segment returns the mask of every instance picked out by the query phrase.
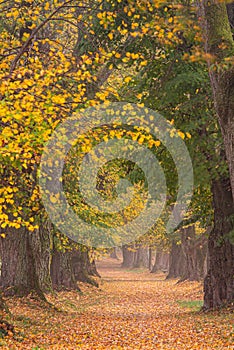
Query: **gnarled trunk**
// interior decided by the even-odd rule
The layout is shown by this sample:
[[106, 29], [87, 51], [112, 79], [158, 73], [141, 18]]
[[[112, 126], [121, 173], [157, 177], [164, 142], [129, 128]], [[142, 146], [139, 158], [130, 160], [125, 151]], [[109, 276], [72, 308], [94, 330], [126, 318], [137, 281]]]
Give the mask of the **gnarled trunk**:
[[226, 303], [233, 302], [234, 298], [234, 246], [231, 242], [230, 237], [230, 233], [234, 228], [233, 218], [234, 212], [234, 206], [229, 179], [222, 179], [213, 182], [212, 186], [214, 213], [214, 227], [209, 236], [208, 243], [208, 272], [204, 282], [204, 309], [209, 309], [221, 306]]

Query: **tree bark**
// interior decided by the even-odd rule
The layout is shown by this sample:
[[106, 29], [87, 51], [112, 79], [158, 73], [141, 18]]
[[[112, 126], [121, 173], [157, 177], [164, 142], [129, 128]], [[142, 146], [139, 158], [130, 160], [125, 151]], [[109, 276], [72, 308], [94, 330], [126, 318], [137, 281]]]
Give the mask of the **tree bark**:
[[97, 268], [96, 265], [95, 260], [90, 261], [89, 259], [89, 265], [88, 263], [87, 271], [90, 276], [95, 276], [100, 278], [101, 277], [98, 271], [97, 272]]
[[[215, 0], [198, 0], [199, 11], [205, 44], [205, 51], [209, 54], [208, 58], [209, 74], [214, 97], [214, 102], [224, 141], [226, 155], [228, 163], [233, 199], [234, 197], [234, 66], [231, 60], [229, 64], [225, 59], [229, 59], [233, 60], [234, 52], [234, 43], [231, 26], [234, 21], [234, 17], [233, 4], [229, 4], [228, 12], [225, 3]], [[218, 63], [218, 68], [214, 69], [214, 62]]]
[[152, 249], [153, 248], [149, 247], [149, 259], [148, 268], [150, 272], [152, 268]]
[[230, 3], [227, 3], [226, 7], [227, 9], [228, 17], [231, 29], [233, 30], [234, 28], [234, 2]]
[[197, 238], [195, 233], [195, 229], [194, 225], [181, 229], [181, 240], [182, 244], [181, 245], [185, 258], [185, 267], [184, 272], [181, 277], [181, 281], [187, 280], [194, 281], [198, 281], [202, 280], [205, 276], [205, 270], [204, 272], [205, 263], [207, 252], [207, 240], [205, 235], [201, 235], [201, 236]]
[[230, 233], [233, 232], [234, 226], [233, 218], [234, 212], [234, 206], [229, 179], [222, 179], [220, 180], [213, 181], [212, 187], [214, 214], [214, 228], [209, 236], [208, 245], [208, 272], [204, 282], [204, 309], [209, 309], [221, 306], [234, 300], [234, 246], [231, 242], [230, 237]]
[[52, 291], [52, 282], [50, 274], [51, 256], [52, 243], [51, 224], [46, 220], [35, 233], [30, 234], [31, 246], [33, 256], [35, 263], [35, 270], [41, 290], [46, 293]]
[[136, 249], [135, 255], [134, 257], [133, 268], [140, 268], [145, 267], [143, 268], [148, 268], [149, 263], [149, 259], [148, 248], [144, 247], [139, 245]]
[[158, 271], [167, 272], [168, 272], [169, 268], [169, 255], [168, 253], [163, 251], [159, 249], [157, 249], [156, 252], [155, 261], [153, 267], [151, 271], [151, 273], [157, 273]]
[[169, 256], [169, 271], [167, 277], [167, 279], [173, 278], [177, 278], [183, 276], [185, 273], [185, 267], [186, 265], [185, 256], [182, 250], [181, 243], [179, 246], [173, 239]]
[[51, 275], [53, 286], [56, 290], [69, 289], [79, 289], [77, 283], [78, 281], [88, 283], [94, 285], [98, 287], [98, 283], [90, 276], [100, 276], [96, 269], [95, 261], [93, 260], [91, 263], [88, 252], [88, 248], [78, 246], [74, 246], [74, 242], [70, 239], [71, 249], [63, 251], [54, 247], [52, 258], [51, 269]]
[[114, 259], [119, 260], [118, 256], [117, 255], [117, 251], [116, 247], [114, 247], [111, 252], [110, 254], [110, 258]]
[[55, 248], [53, 251], [52, 257], [51, 268], [51, 277], [53, 285], [53, 288], [57, 290], [65, 290], [63, 289], [73, 290], [71, 289], [79, 290], [76, 279], [73, 265], [72, 264], [72, 252], [70, 251], [60, 251]]
[[[89, 276], [91, 271], [93, 275], [94, 270], [94, 266], [91, 266], [90, 260], [89, 259], [88, 250], [84, 248], [83, 250], [81, 249], [73, 250], [72, 253], [72, 263], [76, 280], [79, 281], [91, 284], [97, 286], [98, 286], [98, 284], [94, 279]], [[96, 267], [95, 265], [95, 269], [96, 271]], [[96, 272], [98, 275], [97, 271]]]
[[121, 266], [124, 268], [132, 268], [134, 264], [135, 255], [134, 246], [135, 245], [123, 245], [122, 247], [123, 257], [123, 261]]
[[37, 293], [41, 298], [45, 300], [44, 293], [50, 291], [52, 287], [49, 271], [50, 269], [50, 231], [42, 225], [39, 229], [34, 232], [29, 232], [23, 227], [17, 230], [12, 228], [7, 230], [6, 234], [6, 238], [0, 238], [1, 270], [1, 276], [0, 281], [4, 294], [8, 295], [12, 295], [16, 294], [21, 296], [26, 295], [33, 291]]

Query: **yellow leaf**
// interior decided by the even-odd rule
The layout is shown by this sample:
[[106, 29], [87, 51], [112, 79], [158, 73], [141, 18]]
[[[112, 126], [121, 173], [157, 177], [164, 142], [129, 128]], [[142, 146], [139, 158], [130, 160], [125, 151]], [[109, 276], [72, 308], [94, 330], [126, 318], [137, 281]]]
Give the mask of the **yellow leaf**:
[[185, 138], [185, 134], [183, 132], [179, 131], [178, 130], [178, 134], [183, 140]]
[[47, 1], [44, 7], [45, 10], [48, 10], [50, 6], [50, 3], [48, 2]]
[[56, 197], [55, 196], [51, 194], [50, 197], [51, 204], [52, 203], [56, 203], [57, 201]]
[[146, 66], [147, 64], [147, 60], [143, 61], [139, 64], [142, 66]]
[[128, 83], [129, 82], [133, 79], [130, 77], [126, 77], [124, 80], [124, 82]]
[[145, 138], [143, 134], [141, 137], [140, 135], [140, 139], [139, 137], [138, 142], [139, 144], [143, 144]]
[[162, 144], [161, 143], [160, 141], [155, 141], [155, 143], [154, 143], [156, 147], [158, 147]]
[[186, 132], [186, 135], [190, 140], [191, 138], [192, 137], [190, 133]]

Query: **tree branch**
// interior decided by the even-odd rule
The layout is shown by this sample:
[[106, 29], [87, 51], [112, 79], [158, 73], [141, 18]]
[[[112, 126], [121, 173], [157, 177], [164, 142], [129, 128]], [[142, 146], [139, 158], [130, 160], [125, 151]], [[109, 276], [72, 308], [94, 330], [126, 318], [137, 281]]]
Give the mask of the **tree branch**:
[[13, 61], [11, 65], [10, 72], [10, 77], [15, 69], [19, 60], [24, 53], [27, 49], [30, 44], [30, 43], [33, 38], [46, 23], [58, 12], [68, 4], [72, 2], [74, 0], [70, 0], [65, 2], [57, 8], [42, 22], [32, 31], [29, 37], [22, 47], [21, 48], [19, 52]]

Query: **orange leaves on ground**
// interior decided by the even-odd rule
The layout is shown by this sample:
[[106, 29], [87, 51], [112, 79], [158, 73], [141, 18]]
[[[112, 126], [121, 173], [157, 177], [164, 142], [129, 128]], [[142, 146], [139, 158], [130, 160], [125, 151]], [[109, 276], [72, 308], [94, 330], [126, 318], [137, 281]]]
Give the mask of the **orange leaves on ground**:
[[176, 280], [164, 281], [165, 275], [155, 275], [145, 271], [134, 270], [130, 271], [122, 270], [118, 261], [107, 260], [98, 264], [102, 278], [99, 289], [81, 283], [82, 295], [76, 292], [62, 292], [56, 295], [50, 295], [48, 299], [61, 311], [41, 305], [31, 298], [9, 300], [14, 317], [13, 323], [23, 337], [19, 342], [13, 337], [7, 337], [2, 340], [3, 349], [116, 349], [211, 349], [233, 349], [234, 342], [233, 333], [234, 320], [231, 311], [214, 312], [205, 314], [197, 312], [202, 300], [202, 284], [194, 282], [187, 282], [176, 284]]

